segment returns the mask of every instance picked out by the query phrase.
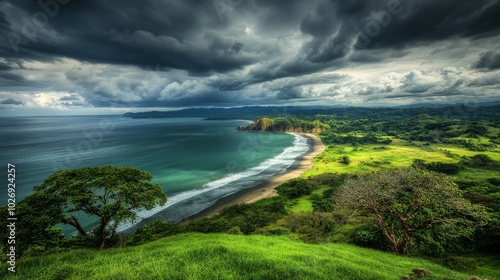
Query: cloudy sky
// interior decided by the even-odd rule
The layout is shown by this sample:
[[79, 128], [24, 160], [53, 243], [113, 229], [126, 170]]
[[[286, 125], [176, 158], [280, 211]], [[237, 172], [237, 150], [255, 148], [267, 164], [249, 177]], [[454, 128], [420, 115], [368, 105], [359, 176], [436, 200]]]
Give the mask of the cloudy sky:
[[3, 0], [0, 4], [0, 115], [119, 113], [123, 112], [192, 107], [225, 107], [249, 105], [331, 105], [342, 104], [362, 106], [403, 105], [413, 103], [476, 103], [500, 100], [500, 0], [318, 0], [314, 1], [268, 0], [170, 0], [146, 1], [52, 0]]

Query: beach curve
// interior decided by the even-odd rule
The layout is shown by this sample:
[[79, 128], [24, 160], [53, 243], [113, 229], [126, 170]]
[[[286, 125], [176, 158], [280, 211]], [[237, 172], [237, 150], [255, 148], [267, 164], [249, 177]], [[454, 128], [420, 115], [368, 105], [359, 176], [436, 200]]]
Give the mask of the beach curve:
[[295, 161], [294, 167], [290, 168], [285, 172], [276, 176], [256, 187], [240, 193], [236, 193], [227, 198], [220, 201], [214, 205], [190, 217], [186, 218], [186, 220], [190, 220], [214, 216], [220, 213], [224, 208], [238, 204], [251, 204], [263, 199], [278, 196], [277, 192], [275, 188], [284, 183], [290, 180], [298, 177], [308, 170], [313, 166], [313, 159], [325, 150], [325, 146], [319, 137], [313, 134], [305, 133], [299, 134], [312, 140], [312, 148]]

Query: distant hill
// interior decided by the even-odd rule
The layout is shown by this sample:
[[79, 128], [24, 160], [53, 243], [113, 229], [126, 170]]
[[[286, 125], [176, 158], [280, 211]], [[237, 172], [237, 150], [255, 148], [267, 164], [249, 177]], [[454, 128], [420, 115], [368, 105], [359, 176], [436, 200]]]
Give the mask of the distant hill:
[[460, 119], [487, 120], [495, 120], [500, 119], [500, 105], [484, 106], [469, 106], [459, 104], [442, 107], [386, 107], [382, 108], [360, 107], [330, 106], [286, 106], [282, 107], [274, 106], [252, 106], [233, 108], [192, 108], [173, 111], [156, 111], [132, 113], [126, 113], [122, 116], [136, 119], [153, 118], [199, 117], [210, 120], [231, 119], [241, 119], [256, 120], [265, 117], [271, 118], [280, 117], [295, 117], [303, 119], [314, 119], [319, 116], [326, 115], [330, 116], [336, 119], [388, 119], [401, 118], [408, 119], [425, 114], [430, 117], [438, 117]]
[[335, 106], [331, 107], [321, 106], [282, 106], [284, 107], [276, 106], [245, 106], [247, 107], [224, 108], [191, 108], [173, 111], [152, 111], [148, 112], [126, 113], [122, 116], [136, 119], [147, 118], [163, 118], [186, 117], [198, 117], [210, 119], [225, 119], [246, 118], [252, 119], [259, 116], [261, 117], [266, 116], [281, 116], [289, 114], [299, 114], [302, 112], [308, 112], [316, 110], [323, 110], [335, 108], [342, 108], [342, 106]]

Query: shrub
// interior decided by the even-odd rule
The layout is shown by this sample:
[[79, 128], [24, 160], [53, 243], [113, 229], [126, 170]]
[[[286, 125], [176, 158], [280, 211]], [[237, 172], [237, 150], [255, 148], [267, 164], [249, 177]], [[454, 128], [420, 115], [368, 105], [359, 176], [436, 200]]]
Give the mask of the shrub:
[[228, 234], [239, 235], [243, 235], [243, 233], [240, 228], [239, 226], [235, 226], [231, 228], [227, 231]]
[[157, 219], [150, 222], [143, 226], [138, 228], [130, 237], [127, 241], [127, 245], [137, 245], [142, 244], [153, 241], [157, 239], [157, 235], [161, 233], [166, 234], [171, 228], [170, 224], [166, 221]]
[[373, 248], [378, 249], [386, 249], [386, 242], [381, 230], [371, 225], [357, 231], [354, 236], [354, 244], [365, 247]]
[[217, 232], [225, 232], [231, 228], [235, 224], [229, 222], [223, 217], [216, 217], [209, 218], [204, 218], [197, 220], [191, 222], [187, 224], [185, 230], [189, 232], [200, 232], [204, 233]]
[[432, 162], [432, 163], [424, 165], [427, 170], [442, 173], [449, 175], [451, 175], [458, 174], [461, 168], [458, 164], [452, 164], [436, 162]]
[[293, 179], [281, 185], [276, 188], [278, 194], [285, 196], [292, 199], [300, 197], [300, 196], [309, 194], [312, 192], [312, 188], [310, 184], [304, 179]]
[[293, 213], [285, 218], [285, 223], [290, 229], [293, 233], [297, 233], [299, 236], [299, 238], [305, 242], [311, 243], [315, 243], [320, 242], [325, 240], [331, 232], [335, 229], [336, 221], [332, 213]]
[[311, 197], [313, 210], [315, 212], [331, 212], [333, 209], [333, 201], [331, 197], [324, 198], [320, 196], [313, 196], [315, 197]]
[[268, 236], [273, 235], [287, 235], [291, 234], [291, 230], [288, 228], [281, 226], [272, 225], [259, 229], [254, 232], [256, 234], [264, 235]]
[[486, 180], [491, 184], [495, 186], [500, 186], [500, 178], [490, 178]]
[[498, 163], [497, 162], [493, 160], [488, 156], [483, 154], [479, 154], [471, 157], [465, 163], [473, 167], [481, 167], [494, 166]]
[[348, 156], [343, 156], [340, 161], [342, 161], [340, 162], [346, 165], [349, 165], [350, 164], [350, 160]]
[[214, 232], [226, 232], [237, 225], [243, 234], [249, 234], [260, 228], [270, 225], [283, 217], [287, 213], [285, 209], [287, 198], [283, 197], [272, 197], [274, 198], [265, 199], [252, 204], [239, 204], [225, 208], [220, 214], [212, 217], [192, 221], [182, 226], [182, 232], [201, 232], [205, 233]]

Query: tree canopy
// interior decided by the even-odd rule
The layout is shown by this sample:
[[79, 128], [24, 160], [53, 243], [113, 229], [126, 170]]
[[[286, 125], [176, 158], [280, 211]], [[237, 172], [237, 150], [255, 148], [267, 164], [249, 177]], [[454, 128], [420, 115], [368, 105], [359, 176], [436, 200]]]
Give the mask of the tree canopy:
[[[119, 167], [107, 166], [105, 167], [88, 167], [59, 171], [50, 176], [40, 185], [34, 188], [34, 192], [30, 197], [41, 197], [45, 200], [37, 204], [45, 204], [57, 222], [73, 226], [83, 236], [94, 236], [99, 248], [104, 248], [107, 240], [113, 238], [116, 233], [117, 226], [124, 221], [132, 221], [137, 217], [136, 211], [143, 209], [150, 209], [156, 206], [165, 204], [167, 199], [159, 184], [148, 183], [152, 178], [151, 174], [131, 167]], [[78, 212], [98, 218], [97, 226], [91, 230], [83, 228], [78, 218]]]
[[337, 208], [355, 210], [374, 218], [387, 241], [398, 254], [405, 254], [412, 244], [413, 237], [418, 234], [427, 233], [441, 240], [448, 240], [459, 237], [472, 235], [476, 226], [486, 220], [486, 214], [482, 208], [471, 203], [462, 197], [462, 193], [450, 177], [437, 173], [416, 168], [407, 169], [392, 169], [376, 173], [367, 174], [348, 179], [343, 187], [335, 196], [335, 203]]

